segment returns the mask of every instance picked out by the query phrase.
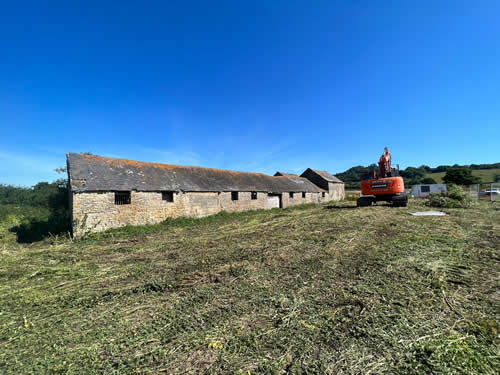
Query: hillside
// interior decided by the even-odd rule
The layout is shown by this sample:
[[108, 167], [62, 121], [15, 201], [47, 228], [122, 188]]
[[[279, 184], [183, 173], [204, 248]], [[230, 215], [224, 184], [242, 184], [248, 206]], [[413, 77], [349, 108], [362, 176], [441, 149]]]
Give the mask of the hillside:
[[[492, 182], [495, 180], [495, 176], [500, 175], [500, 168], [496, 168], [494, 169], [472, 170], [472, 175], [480, 177], [482, 182]], [[434, 179], [437, 183], [442, 183], [442, 178], [445, 176], [446, 172], [440, 172], [438, 173], [429, 173], [424, 176], [426, 177], [430, 177]]]
[[[424, 165], [417, 168], [410, 166], [401, 170], [401, 175], [404, 179], [407, 186], [423, 183], [423, 178], [430, 177], [435, 179], [437, 183], [441, 183], [447, 169], [452, 168], [471, 168], [473, 175], [480, 176], [482, 183], [490, 182], [494, 182], [497, 175], [500, 175], [500, 163], [495, 163], [491, 164], [486, 164], [456, 165], [451, 166], [447, 165], [441, 165], [434, 168]], [[334, 175], [345, 183], [347, 189], [358, 189], [363, 176], [369, 171], [378, 171], [378, 165], [372, 164], [368, 166], [358, 166], [352, 167], [343, 172]]]
[[[500, 365], [498, 357], [498, 283], [500, 236], [500, 212], [496, 206], [484, 204], [468, 210], [450, 210], [451, 216], [438, 218], [409, 217], [408, 210], [381, 206], [352, 210], [347, 202], [332, 207], [304, 206], [289, 209], [218, 215], [203, 219], [177, 219], [155, 226], [120, 229], [78, 241], [55, 238], [27, 246], [12, 244], [0, 248], [0, 364], [3, 374], [44, 373], [114, 373], [119, 374], [206, 373], [399, 373], [494, 374]], [[411, 201], [412, 209], [422, 203]]]

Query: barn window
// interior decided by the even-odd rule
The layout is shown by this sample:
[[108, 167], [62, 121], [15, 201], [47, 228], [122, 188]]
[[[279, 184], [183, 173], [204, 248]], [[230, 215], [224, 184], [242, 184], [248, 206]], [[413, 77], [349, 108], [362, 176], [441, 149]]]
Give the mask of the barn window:
[[430, 191], [430, 186], [422, 185], [421, 188], [421, 192], [424, 193], [429, 193]]
[[302, 192], [302, 198], [306, 198], [306, 193], [304, 192]]
[[131, 203], [131, 193], [129, 192], [115, 192], [115, 205], [126, 205]]
[[289, 197], [293, 199], [294, 197], [294, 193], [293, 192], [289, 192]]
[[162, 200], [166, 201], [167, 202], [174, 202], [174, 192], [169, 191], [166, 191], [162, 192]]
[[325, 192], [322, 192], [322, 196], [324, 199], [325, 195]]
[[257, 192], [251, 192], [251, 199], [253, 200], [257, 200]]
[[237, 201], [238, 199], [238, 192], [231, 192], [231, 200], [233, 201]]

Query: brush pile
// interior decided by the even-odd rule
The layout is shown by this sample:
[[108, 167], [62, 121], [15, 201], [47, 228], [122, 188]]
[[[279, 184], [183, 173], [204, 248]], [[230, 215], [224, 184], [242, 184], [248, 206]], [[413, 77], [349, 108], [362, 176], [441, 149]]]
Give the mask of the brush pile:
[[472, 201], [466, 193], [461, 187], [454, 184], [447, 184], [447, 192], [443, 193], [430, 193], [425, 203], [428, 207], [449, 208], [468, 208], [472, 206]]

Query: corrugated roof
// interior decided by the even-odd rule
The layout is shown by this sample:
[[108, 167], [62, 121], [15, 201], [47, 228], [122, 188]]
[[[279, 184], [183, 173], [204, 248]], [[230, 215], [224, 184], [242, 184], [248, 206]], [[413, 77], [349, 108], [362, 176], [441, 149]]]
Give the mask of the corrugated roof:
[[335, 183], [343, 183], [343, 181], [342, 181], [336, 177], [330, 174], [326, 171], [322, 171], [313, 169], [310, 169], [319, 175], [324, 179], [327, 181]]
[[67, 153], [68, 171], [72, 192], [95, 191], [189, 191], [208, 192], [231, 191], [258, 191], [278, 193], [283, 192], [320, 192], [324, 191], [305, 178], [292, 176], [275, 177], [259, 173], [240, 172], [218, 169], [144, 162], [98, 156], [86, 154]]

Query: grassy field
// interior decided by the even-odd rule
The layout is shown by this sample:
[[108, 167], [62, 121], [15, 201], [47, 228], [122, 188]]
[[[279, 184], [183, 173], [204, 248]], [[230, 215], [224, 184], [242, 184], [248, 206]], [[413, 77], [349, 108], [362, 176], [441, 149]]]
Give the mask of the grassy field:
[[42, 219], [47, 219], [49, 215], [49, 210], [42, 207], [23, 207], [16, 205], [4, 205], [0, 205], [0, 247], [5, 247], [8, 245], [15, 245], [16, 241], [16, 234], [12, 232], [12, 228], [20, 224], [23, 220], [35, 217]]
[[[491, 182], [495, 181], [494, 180], [495, 175], [500, 175], [500, 169], [496, 168], [498, 169], [478, 170], [474, 170], [473, 169], [472, 174], [481, 178], [481, 182], [486, 183]], [[439, 173], [434, 173], [426, 174], [425, 178], [426, 177], [430, 177], [434, 179], [437, 183], [442, 183], [443, 181], [442, 180], [446, 173], [447, 172], [441, 172]]]
[[59, 237], [24, 246], [8, 241], [0, 245], [0, 374], [99, 374], [223, 373], [250, 374], [496, 374], [500, 364], [499, 351], [500, 205], [483, 202], [471, 209], [450, 209], [447, 217], [412, 217], [407, 212], [423, 208], [421, 201], [411, 201], [409, 209], [378, 206], [361, 209], [352, 208], [352, 201], [330, 206], [305, 206], [287, 209], [218, 215], [203, 219], [175, 219], [156, 226], [124, 228], [74, 242]]

